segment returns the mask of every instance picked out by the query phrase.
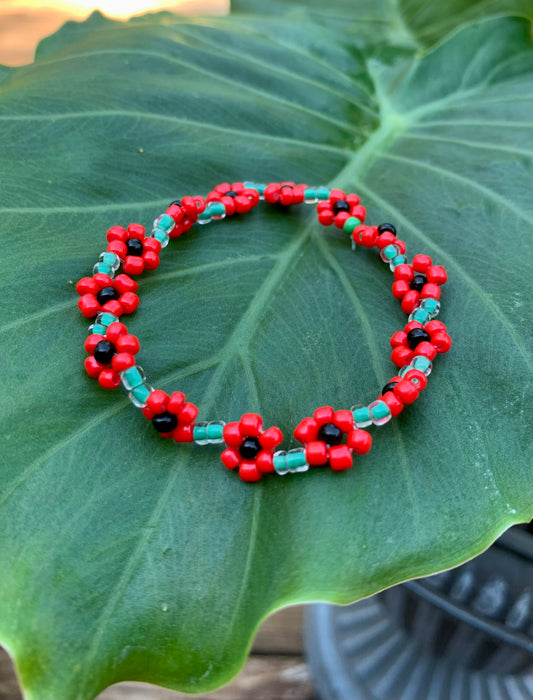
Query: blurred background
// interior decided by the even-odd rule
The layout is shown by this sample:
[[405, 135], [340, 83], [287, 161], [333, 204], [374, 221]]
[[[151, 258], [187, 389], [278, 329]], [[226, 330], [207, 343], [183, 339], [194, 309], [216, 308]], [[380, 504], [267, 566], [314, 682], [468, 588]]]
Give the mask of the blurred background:
[[84, 20], [95, 8], [112, 18], [126, 19], [132, 16], [160, 10], [167, 10], [188, 14], [226, 14], [229, 10], [229, 0], [182, 0], [178, 2], [159, 0], [101, 0], [97, 2], [90, 0], [44, 0], [0, 0], [0, 63], [9, 66], [21, 65], [32, 61], [36, 45], [40, 39], [53, 33], [67, 20]]

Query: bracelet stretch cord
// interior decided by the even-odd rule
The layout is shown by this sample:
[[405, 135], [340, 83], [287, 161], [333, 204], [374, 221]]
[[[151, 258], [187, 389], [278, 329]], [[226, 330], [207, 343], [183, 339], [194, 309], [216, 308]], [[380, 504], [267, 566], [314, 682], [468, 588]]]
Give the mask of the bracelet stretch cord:
[[[269, 473], [283, 474], [308, 471], [309, 467], [328, 466], [337, 472], [353, 466], [353, 456], [368, 453], [373, 438], [365, 428], [371, 425], [382, 426], [416, 400], [425, 387], [436, 355], [450, 350], [451, 340], [443, 323], [434, 319], [440, 311], [440, 288], [447, 280], [446, 270], [426, 255], [415, 255], [410, 265], [405, 255], [405, 243], [397, 238], [395, 226], [385, 223], [377, 227], [364, 225], [366, 212], [357, 195], [325, 187], [309, 187], [291, 182], [264, 184], [244, 183], [221, 183], [205, 197], [187, 196], [171, 203], [165, 212], [156, 218], [149, 236], [142, 225], [114, 226], [107, 232], [108, 245], [93, 268], [93, 276], [80, 279], [76, 286], [79, 308], [85, 317], [94, 319], [85, 342], [87, 373], [106, 389], [115, 389], [122, 383], [131, 400], [164, 438], [172, 438], [177, 442], [193, 442], [199, 445], [226, 444], [220, 459], [228, 469], [237, 469], [243, 481], [254, 482]], [[275, 426], [264, 429], [261, 416], [248, 412], [237, 421], [226, 423], [221, 420], [197, 421], [198, 409], [179, 391], [168, 394], [150, 385], [135, 358], [140, 348], [139, 340], [128, 331], [120, 317], [133, 312], [139, 304], [137, 281], [131, 278], [158, 268], [160, 251], [196, 224], [206, 224], [226, 217], [249, 212], [261, 200], [284, 206], [317, 203], [318, 221], [325, 226], [334, 225], [348, 234], [354, 244], [376, 249], [394, 274], [392, 292], [409, 318], [404, 329], [393, 334], [390, 341], [392, 361], [399, 369], [370, 404], [335, 411], [329, 406], [317, 408], [312, 417], [303, 418], [294, 431], [294, 436], [304, 446], [286, 451], [277, 449], [283, 440], [282, 431]]]

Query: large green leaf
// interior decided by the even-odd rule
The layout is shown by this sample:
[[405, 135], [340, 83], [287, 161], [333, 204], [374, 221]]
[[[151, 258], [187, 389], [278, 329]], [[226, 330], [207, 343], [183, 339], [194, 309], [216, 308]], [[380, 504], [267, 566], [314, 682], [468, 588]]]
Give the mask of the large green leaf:
[[[465, 28], [423, 59], [398, 59], [392, 68], [336, 43], [328, 31], [310, 23], [281, 32], [282, 20], [228, 18], [188, 21], [163, 15], [121, 25], [94, 15], [85, 25], [70, 24], [40, 47], [36, 64], [6, 72], [0, 85], [2, 255], [2, 443], [0, 481], [0, 638], [13, 655], [28, 698], [91, 698], [108, 684], [124, 679], [144, 680], [192, 692], [217, 687], [239, 671], [258, 623], [275, 608], [302, 600], [351, 601], [406, 579], [453, 566], [485, 549], [508, 525], [531, 518], [530, 439], [531, 159], [529, 26], [521, 20], [495, 20]], [[159, 439], [122, 393], [103, 391], [82, 372], [86, 324], [77, 311], [73, 281], [89, 272], [110, 225], [149, 221], [177, 196], [206, 192], [218, 182], [245, 178], [268, 181], [283, 178], [338, 186], [361, 193], [372, 222], [395, 221], [411, 255], [423, 251], [450, 269], [441, 314], [455, 341], [451, 354], [439, 357], [427, 392], [394, 422], [376, 432], [373, 451], [342, 475], [323, 470], [246, 485], [219, 463], [217, 447], [178, 446]], [[388, 356], [388, 338], [405, 320], [390, 292], [391, 274], [369, 250], [352, 251], [340, 231], [319, 229], [312, 212], [267, 210], [264, 206], [245, 218], [209, 225], [166, 248], [161, 268], [141, 281], [142, 306], [128, 324], [143, 342], [139, 359], [156, 387], [184, 390], [200, 407], [201, 417], [233, 419], [254, 409], [286, 433], [318, 405], [341, 407], [371, 400], [394, 371]]]

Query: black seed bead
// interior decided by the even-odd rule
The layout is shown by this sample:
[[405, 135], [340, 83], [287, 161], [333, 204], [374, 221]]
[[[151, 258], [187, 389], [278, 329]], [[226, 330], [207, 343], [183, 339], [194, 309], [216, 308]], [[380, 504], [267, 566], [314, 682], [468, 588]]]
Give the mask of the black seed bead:
[[338, 428], [337, 426], [332, 423], [322, 425], [318, 433], [318, 438], [323, 441], [330, 445], [339, 445], [342, 441], [343, 435], [343, 431]]
[[430, 341], [430, 337], [429, 333], [422, 328], [415, 328], [407, 333], [407, 344], [409, 348], [414, 350], [418, 345], [420, 343], [424, 341]]
[[420, 292], [422, 291], [422, 289], [427, 282], [426, 276], [420, 274], [416, 274], [410, 284], [410, 289]]
[[169, 206], [175, 205], [177, 206], [181, 206], [181, 200], [173, 200]]
[[100, 305], [102, 305], [109, 301], [119, 299], [119, 293], [113, 287], [109, 286], [103, 288], [96, 294], [96, 298]]
[[254, 459], [261, 450], [261, 446], [258, 439], [254, 437], [247, 437], [238, 449], [241, 455], [245, 459]]
[[334, 214], [338, 214], [340, 212], [344, 211], [349, 212], [350, 210], [350, 205], [344, 200], [339, 200], [333, 204], [332, 209], [334, 213]]
[[291, 185], [285, 185], [281, 186], [280, 190], [288, 189], [292, 190], [293, 188], [293, 186]]
[[172, 414], [168, 412], [164, 412], [156, 415], [152, 418], [152, 423], [155, 429], [160, 433], [169, 433], [173, 431], [177, 426], [178, 422], [176, 415]]
[[97, 361], [102, 364], [110, 364], [112, 357], [117, 353], [115, 346], [110, 342], [106, 340], [102, 340], [97, 343], [94, 352], [94, 356]]
[[226, 192], [224, 196], [229, 196], [233, 198], [237, 196], [237, 193], [235, 191], [231, 190], [230, 190]]
[[388, 392], [393, 390], [394, 386], [399, 383], [397, 382], [389, 382], [383, 387], [381, 391], [381, 395], [383, 395]]
[[384, 223], [379, 226], [378, 227], [378, 232], [380, 235], [386, 231], [392, 232], [395, 236], [396, 234], [396, 230], [394, 226], [392, 224], [388, 223]]
[[127, 255], [136, 256], [142, 256], [143, 252], [143, 246], [141, 241], [137, 239], [129, 239], [127, 242]]

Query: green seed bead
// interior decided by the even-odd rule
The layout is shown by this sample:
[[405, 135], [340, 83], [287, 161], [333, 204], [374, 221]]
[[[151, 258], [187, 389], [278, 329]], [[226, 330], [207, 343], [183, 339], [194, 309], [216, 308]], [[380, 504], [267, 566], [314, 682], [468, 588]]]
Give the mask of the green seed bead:
[[319, 200], [326, 200], [329, 198], [330, 194], [330, 189], [326, 187], [321, 186], [316, 189], [316, 193]]
[[145, 384], [141, 384], [135, 387], [131, 390], [131, 394], [141, 403], [146, 404], [147, 399], [151, 392], [151, 391]]
[[317, 192], [315, 188], [306, 188], [304, 191], [304, 199], [307, 200], [312, 200], [317, 198]]
[[260, 196], [263, 196], [267, 185], [265, 184], [256, 184], [252, 187], [257, 190]]
[[135, 365], [123, 371], [122, 376], [127, 382], [132, 389], [142, 384], [143, 382], [143, 377]]
[[360, 225], [361, 225], [361, 221], [356, 217], [349, 217], [345, 222], [343, 226], [343, 230], [348, 233], [352, 234], [356, 227]]
[[175, 225], [175, 221], [171, 216], [167, 214], [163, 214], [157, 223], [157, 227], [161, 229], [167, 233], [173, 229]]
[[303, 451], [301, 452], [291, 452], [287, 453], [286, 458], [286, 464], [287, 468], [292, 469], [302, 466], [306, 465], [305, 452]]
[[220, 216], [225, 215], [226, 211], [224, 204], [221, 202], [212, 201], [209, 205], [209, 211], [212, 216]]
[[211, 424], [206, 427], [206, 437], [209, 439], [219, 439], [223, 437], [223, 432], [224, 426], [219, 424]]

